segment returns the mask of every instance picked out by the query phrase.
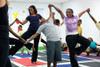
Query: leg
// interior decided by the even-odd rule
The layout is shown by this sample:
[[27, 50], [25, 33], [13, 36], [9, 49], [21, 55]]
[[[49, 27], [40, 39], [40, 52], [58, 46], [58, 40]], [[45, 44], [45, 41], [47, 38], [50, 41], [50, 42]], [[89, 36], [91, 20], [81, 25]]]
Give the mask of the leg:
[[36, 62], [37, 61], [38, 51], [38, 45], [40, 37], [40, 35], [38, 36], [34, 39], [34, 44], [35, 52], [34, 50], [32, 54], [32, 58], [31, 62]]
[[47, 67], [51, 67], [51, 62], [47, 62]]
[[13, 38], [9, 38], [9, 43], [12, 45], [16, 44], [15, 45], [13, 48], [9, 49], [9, 55], [13, 55], [25, 44], [20, 40], [18, 40]]
[[5, 67], [7, 60], [8, 56], [9, 44], [9, 39], [0, 39], [0, 67]]
[[74, 35], [70, 36], [67, 36], [66, 39], [67, 44], [69, 48], [70, 55], [70, 59], [71, 65], [73, 67], [79, 67], [79, 66], [75, 57], [75, 47], [77, 42], [76, 41], [76, 36]]
[[[34, 33], [34, 31], [29, 31], [31, 30], [27, 31], [21, 36], [21, 37], [26, 40], [31, 37]], [[24, 45], [30, 50], [33, 44], [31, 43], [29, 43]]]
[[4, 67], [12, 67], [11, 64], [10, 60], [11, 59], [7, 58], [6, 66]]
[[90, 48], [87, 48], [86, 51], [85, 51], [87, 55], [85, 56], [89, 56], [90, 50]]
[[57, 61], [53, 62], [53, 67], [56, 67], [57, 65]]
[[98, 51], [97, 56], [100, 56], [100, 48], [98, 48]]
[[64, 46], [63, 51], [67, 50], [67, 47], [65, 47]]
[[53, 48], [54, 52], [54, 62], [61, 61], [61, 42], [60, 41], [56, 41], [54, 45], [54, 50]]
[[79, 55], [84, 51], [86, 50], [86, 47], [87, 49], [90, 44], [90, 41], [87, 39], [79, 35], [77, 35], [76, 39], [77, 37], [77, 42], [81, 44], [81, 46], [77, 48], [76, 49], [76, 54]]
[[30, 50], [26, 48], [28, 54], [30, 55]]
[[31, 30], [27, 31], [21, 36], [21, 37], [26, 40], [31, 37], [34, 33], [34, 31], [29, 31]]
[[21, 51], [21, 55], [23, 55], [24, 49], [25, 46], [24, 46], [20, 49], [23, 49]]
[[43, 39], [41, 39], [41, 42], [45, 44], [47, 44], [47, 42]]

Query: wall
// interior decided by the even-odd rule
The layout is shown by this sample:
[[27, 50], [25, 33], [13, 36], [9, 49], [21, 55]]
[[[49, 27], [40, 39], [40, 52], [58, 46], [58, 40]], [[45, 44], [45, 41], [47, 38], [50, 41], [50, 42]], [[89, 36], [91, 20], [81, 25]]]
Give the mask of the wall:
[[[95, 17], [97, 21], [100, 21], [100, 6], [99, 8], [100, 4], [100, 0], [71, 0], [63, 4], [63, 9], [64, 15], [67, 8], [72, 8], [74, 11], [74, 15], [79, 15], [77, 14], [84, 10], [88, 8], [92, 9], [91, 10], [91, 14]], [[82, 18], [82, 26], [83, 32], [83, 36], [87, 38], [90, 37], [92, 37], [94, 41], [98, 42], [99, 44], [100, 42], [100, 33], [96, 27], [94, 23], [90, 18], [86, 12], [83, 16], [82, 14], [81, 20]]]
[[[99, 15], [100, 10], [98, 6], [100, 6], [99, 2], [100, 4], [100, 1], [98, 0], [91, 0], [93, 1], [89, 0], [70, 0], [64, 3], [60, 4], [58, 4], [54, 3], [54, 5], [60, 8], [64, 13], [64, 15], [67, 8], [72, 8], [74, 10], [74, 14], [76, 15], [82, 11], [88, 8], [92, 9], [91, 10], [91, 14], [95, 17], [97, 21], [99, 21], [100, 13]], [[23, 19], [23, 20], [27, 17], [28, 13], [28, 10], [27, 13], [23, 14], [22, 12], [23, 10], [27, 10], [29, 6], [33, 4], [34, 5], [38, 8], [44, 9], [43, 10], [43, 17], [46, 18], [50, 15], [49, 14], [48, 3], [38, 3], [40, 4], [36, 3], [20, 2], [10, 2], [10, 7], [14, 10], [11, 12], [19, 12], [18, 18], [21, 20]], [[90, 18], [86, 12], [81, 18], [83, 22], [82, 25], [83, 32], [83, 36], [87, 38], [90, 37], [92, 37], [94, 40], [95, 41], [99, 43], [100, 43], [100, 39], [99, 34], [100, 36], [99, 32], [94, 23]], [[65, 29], [65, 25], [62, 25], [61, 28], [62, 41], [65, 42], [65, 35], [66, 37]], [[62, 20], [58, 12], [53, 9], [53, 10], [56, 14], [55, 13], [55, 17], [61, 20], [62, 23]], [[17, 26], [19, 25], [14, 24], [12, 27], [15, 32], [17, 33]], [[24, 25], [23, 27], [26, 31], [27, 30], [29, 23], [28, 23]], [[15, 19], [13, 18], [12, 18], [10, 23]], [[44, 34], [42, 37], [45, 39]], [[15, 37], [11, 35], [9, 35], [12, 37]]]
[[[12, 12], [10, 9], [10, 14], [9, 19], [10, 17], [9, 21], [10, 20], [9, 24], [13, 22], [14, 20], [13, 12], [16, 13], [18, 12], [19, 13], [17, 17], [18, 19], [22, 21], [23, 20], [28, 16], [28, 12], [27, 9], [28, 9], [30, 5], [35, 5], [37, 9], [43, 9], [43, 15], [41, 15], [45, 18], [48, 18], [49, 14], [48, 3], [41, 3], [43, 4], [39, 3], [35, 3], [25, 2], [10, 2], [10, 6], [9, 6], [11, 10], [12, 8]], [[15, 33], [16, 32], [17, 34], [18, 25], [20, 25], [15, 23], [13, 26], [11, 26]], [[27, 29], [29, 26], [29, 22], [23, 26], [23, 29], [26, 30], [27, 30]], [[61, 16], [59, 14], [55, 14], [55, 17], [58, 18]], [[45, 36], [42, 34], [43, 39], [47, 40], [46, 39]], [[62, 7], [61, 6], [60, 4], [54, 4], [57, 5], [58, 7]], [[11, 33], [10, 36], [11, 37], [15, 38]], [[23, 13], [23, 9], [25, 12], [26, 13]], [[55, 11], [54, 8], [53, 11]], [[61, 18], [60, 17], [60, 19], [61, 19]]]

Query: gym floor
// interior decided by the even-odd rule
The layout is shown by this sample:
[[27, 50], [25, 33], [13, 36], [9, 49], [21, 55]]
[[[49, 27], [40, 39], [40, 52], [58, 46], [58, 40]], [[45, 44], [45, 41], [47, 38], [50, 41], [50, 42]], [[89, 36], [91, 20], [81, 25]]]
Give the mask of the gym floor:
[[[44, 50], [40, 51], [38, 53], [38, 59], [36, 63], [37, 64], [32, 64], [31, 61], [31, 56], [33, 55], [29, 55], [26, 53], [23, 54], [25, 55], [21, 55], [20, 53], [18, 53], [13, 56], [9, 56], [10, 60], [11, 58], [12, 67], [47, 67], [47, 61], [46, 63], [47, 60], [46, 51]], [[80, 67], [100, 67], [100, 57], [99, 55], [97, 58], [96, 53], [91, 53], [90, 56], [84, 56], [87, 54], [83, 53], [77, 58], [77, 62], [78, 61]], [[58, 62], [57, 67], [71, 67], [70, 62], [69, 55], [68, 51], [64, 51], [63, 53], [62, 51], [62, 61], [60, 62]], [[51, 67], [53, 65], [52, 63]]]

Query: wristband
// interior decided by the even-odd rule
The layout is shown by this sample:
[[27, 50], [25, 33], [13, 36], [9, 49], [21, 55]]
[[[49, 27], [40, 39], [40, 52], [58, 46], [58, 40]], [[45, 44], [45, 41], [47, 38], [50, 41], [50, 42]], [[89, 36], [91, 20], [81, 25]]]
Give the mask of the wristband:
[[93, 15], [89, 14], [90, 17], [93, 17], [91, 16]]
[[30, 43], [29, 39], [28, 41], [27, 39], [27, 43]]
[[54, 8], [56, 7], [54, 6], [53, 6]]

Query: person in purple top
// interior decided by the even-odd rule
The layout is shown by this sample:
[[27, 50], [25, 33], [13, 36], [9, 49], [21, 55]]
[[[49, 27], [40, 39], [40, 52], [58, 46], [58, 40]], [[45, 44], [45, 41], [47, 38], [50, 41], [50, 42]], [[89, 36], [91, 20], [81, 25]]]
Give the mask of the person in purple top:
[[[69, 49], [70, 57], [71, 66], [74, 67], [79, 67], [79, 65], [78, 64], [75, 56], [80, 54], [90, 45], [90, 41], [82, 36], [81, 37], [78, 33], [77, 27], [78, 29], [78, 20], [82, 15], [83, 14], [89, 10], [90, 9], [87, 9], [78, 14], [78, 16], [74, 16], [73, 14], [73, 10], [70, 8], [66, 10], [66, 16], [64, 16], [63, 12], [58, 8], [51, 4], [51, 7], [54, 7], [60, 14], [62, 18], [63, 19], [66, 26], [66, 35], [67, 33], [66, 37], [66, 41], [68, 45]], [[80, 43], [82, 45], [80, 47], [76, 48], [75, 47], [77, 43]]]
[[[30, 24], [28, 29], [21, 37], [25, 39], [25, 40], [29, 38], [34, 34], [35, 34], [38, 28], [42, 23], [45, 19], [39, 14], [37, 14], [37, 10], [35, 6], [33, 5], [32, 4], [29, 8], [29, 14], [31, 15], [27, 16], [27, 17], [22, 23], [17, 17], [16, 21], [17, 21], [23, 25], [27, 23], [29, 20]], [[34, 46], [36, 50], [34, 52], [33, 50], [32, 57], [31, 63], [32, 61], [32, 63], [36, 63], [37, 59], [38, 51], [38, 46], [40, 35], [38, 37], [34, 39]]]

